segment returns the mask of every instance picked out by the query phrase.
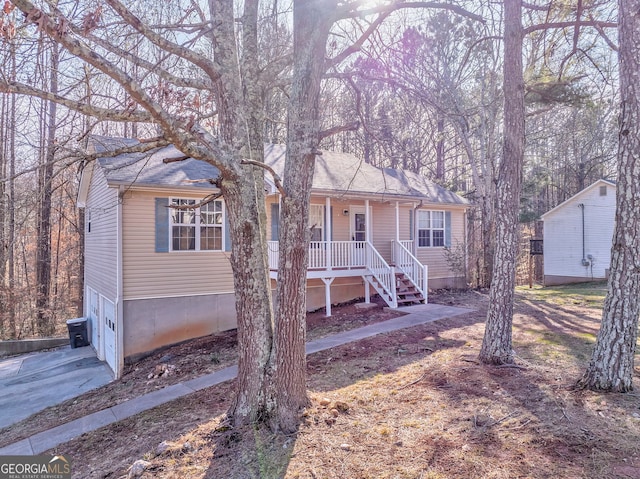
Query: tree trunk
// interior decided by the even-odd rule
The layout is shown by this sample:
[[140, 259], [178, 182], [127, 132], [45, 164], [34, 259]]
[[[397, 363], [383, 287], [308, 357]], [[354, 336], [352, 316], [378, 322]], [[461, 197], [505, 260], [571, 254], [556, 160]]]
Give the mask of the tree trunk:
[[445, 176], [445, 141], [444, 136], [445, 134], [444, 130], [445, 124], [442, 112], [438, 111], [437, 114], [436, 126], [437, 130], [436, 155], [436, 166], [435, 181], [440, 184], [444, 184]]
[[[7, 113], [7, 137], [9, 169], [8, 221], [7, 241], [8, 299], [8, 306], [7, 310], [8, 316], [8, 335], [9, 339], [18, 339], [18, 333], [16, 323], [16, 298], [15, 287], [16, 263], [15, 259], [16, 245], [16, 187], [15, 183], [16, 171], [16, 95], [12, 93], [9, 97], [9, 110]], [[14, 42], [11, 46], [11, 61], [12, 77], [16, 79], [16, 47]]]
[[247, 166], [242, 177], [222, 181], [221, 187], [229, 216], [230, 232], [232, 244], [231, 263], [233, 268], [236, 308], [238, 323], [238, 372], [235, 397], [228, 413], [236, 425], [240, 425], [263, 421], [273, 416], [274, 407], [271, 386], [271, 358], [273, 341], [271, 288], [268, 272], [267, 250], [265, 241], [266, 233], [266, 213], [263, 189], [263, 170]]
[[[51, 321], [50, 300], [51, 278], [51, 214], [53, 167], [55, 156], [55, 143], [57, 104], [49, 101], [47, 114], [44, 164], [40, 170], [39, 183], [39, 198], [36, 257], [36, 305], [37, 325], [39, 336], [51, 335], [55, 328]], [[51, 46], [50, 93], [57, 94], [58, 90], [59, 45], [53, 41]]]
[[328, 17], [331, 12], [324, 1], [295, 0], [294, 5], [294, 55], [293, 76], [290, 96], [287, 145], [284, 185], [287, 196], [282, 200], [279, 245], [280, 252], [275, 321], [276, 357], [277, 427], [284, 432], [294, 432], [297, 428], [300, 410], [308, 404], [306, 388], [306, 357], [305, 348], [306, 326], [306, 278], [310, 233], [308, 224], [310, 196], [319, 136], [319, 103], [320, 85], [325, 66], [326, 44], [331, 23]]
[[[273, 333], [273, 314], [271, 286], [269, 276], [266, 237], [266, 212], [264, 192], [264, 169], [246, 165], [223, 173], [220, 187], [227, 207], [232, 245], [231, 264], [233, 269], [238, 331], [239, 360], [235, 395], [228, 413], [236, 425], [265, 422], [274, 416], [275, 406], [272, 375]], [[221, 67], [221, 76], [216, 85], [216, 104], [220, 121], [219, 134], [222, 141], [240, 162], [242, 158], [263, 161], [264, 138], [263, 99], [259, 88], [257, 28], [258, 0], [245, 0], [242, 18], [241, 57], [236, 46], [234, 4], [233, 0], [219, 0], [209, 2], [212, 21], [212, 33], [214, 40], [214, 56]]]
[[[8, 246], [7, 235], [7, 205], [6, 182], [0, 180], [0, 340], [7, 339], [7, 334], [5, 330], [7, 318], [8, 300], [8, 288], [6, 282], [6, 273]], [[7, 94], [0, 95], [0, 179], [7, 178], [8, 174], [6, 148], [6, 136], [7, 132], [6, 123], [6, 110]]]
[[480, 353], [481, 362], [492, 364], [513, 363], [512, 338], [512, 327], [516, 261], [518, 248], [518, 224], [519, 202], [521, 190], [524, 149], [524, 86], [522, 62], [522, 46], [523, 32], [521, 20], [521, 0], [505, 0], [505, 41], [504, 56], [509, 60], [504, 62], [504, 95], [505, 115], [503, 157], [498, 177], [496, 215], [496, 248], [494, 260], [493, 279], [490, 291], [490, 300], [484, 337]]
[[602, 316], [602, 322], [589, 366], [578, 386], [596, 390], [627, 392], [633, 389], [634, 357], [638, 332], [638, 320], [640, 312], [640, 223], [640, 164], [640, 135], [637, 126], [640, 121], [640, 87], [637, 74], [640, 70], [640, 43], [638, 37], [640, 30], [640, 0], [619, 0], [619, 58], [621, 101], [620, 131], [619, 138], [616, 219], [611, 256], [610, 278]]

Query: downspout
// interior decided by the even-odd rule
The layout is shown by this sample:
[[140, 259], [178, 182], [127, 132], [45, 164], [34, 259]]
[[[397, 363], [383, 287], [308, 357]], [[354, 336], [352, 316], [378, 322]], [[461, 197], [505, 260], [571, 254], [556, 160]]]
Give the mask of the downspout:
[[413, 213], [413, 233], [412, 231], [413, 239], [413, 249], [412, 254], [417, 258], [418, 244], [418, 219], [417, 214], [418, 210], [422, 208], [423, 204], [423, 200], [419, 200], [421, 201], [416, 205], [418, 206], [414, 206]]
[[123, 326], [123, 303], [122, 299], [123, 295], [123, 231], [122, 208], [125, 191], [124, 186], [120, 185], [118, 193], [117, 214], [117, 232], [116, 230], [117, 237], [116, 246], [117, 250], [116, 259], [117, 264], [116, 267], [116, 326], [117, 333], [116, 340], [116, 364], [115, 379], [119, 379], [122, 375], [124, 368], [124, 354], [123, 339], [124, 335]]
[[581, 203], [577, 205], [581, 209], [582, 223], [582, 265], [586, 267], [587, 266], [589, 266], [589, 262], [586, 257], [585, 254], [585, 211], [584, 213], [585, 205]]

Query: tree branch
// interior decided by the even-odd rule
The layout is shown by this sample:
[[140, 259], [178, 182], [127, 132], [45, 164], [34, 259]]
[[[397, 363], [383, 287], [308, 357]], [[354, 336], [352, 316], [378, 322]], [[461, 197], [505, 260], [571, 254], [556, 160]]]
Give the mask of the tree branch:
[[259, 167], [264, 169], [268, 171], [271, 175], [274, 181], [276, 187], [284, 199], [288, 196], [283, 186], [282, 181], [280, 177], [273, 168], [265, 163], [259, 161], [247, 159], [241, 160], [241, 164], [246, 165], [250, 165]]
[[552, 22], [534, 25], [528, 27], [523, 29], [524, 36], [535, 31], [553, 29], [557, 29], [577, 27], [577, 28], [581, 27], [610, 28], [617, 28], [618, 24], [616, 22], [612, 22], [589, 20], [584, 20], [580, 21]]
[[145, 153], [155, 149], [165, 147], [171, 144], [170, 142], [163, 138], [155, 138], [148, 140], [142, 140], [141, 142], [134, 145], [126, 146], [112, 150], [107, 150], [90, 154], [83, 153], [82, 155], [85, 160], [89, 161], [101, 158], [109, 158], [118, 156], [123, 154], [138, 153]]
[[[208, 195], [199, 202], [192, 205], [168, 205], [167, 208], [178, 210], [192, 210], [203, 206], [223, 196], [221, 192], [215, 192], [217, 193], [212, 193]], [[213, 181], [218, 181], [217, 179]], [[214, 184], [216, 183], [211, 183]]]
[[348, 131], [355, 131], [360, 127], [360, 122], [355, 121], [350, 123], [342, 125], [335, 126], [331, 128], [326, 129], [320, 132], [319, 133], [319, 139], [321, 140], [331, 136], [338, 133]]
[[440, 2], [407, 2], [397, 1], [388, 5], [371, 8], [364, 10], [353, 10], [354, 4], [347, 4], [336, 10], [335, 19], [337, 20], [364, 16], [382, 13], [390, 13], [399, 9], [412, 8], [432, 8], [448, 10], [460, 15], [485, 24], [485, 19], [481, 16], [473, 13], [459, 6]]
[[213, 82], [217, 81], [220, 77], [217, 64], [206, 57], [200, 54], [166, 39], [152, 30], [137, 17], [118, 0], [105, 0], [123, 19], [127, 23], [153, 43], [164, 50], [187, 60], [198, 66], [207, 73]]
[[[90, 41], [110, 52], [116, 54], [157, 75], [161, 78], [179, 87], [190, 88], [202, 90], [206, 90], [211, 89], [211, 83], [197, 78], [185, 78], [177, 76], [160, 67], [158, 64], [154, 64], [134, 54], [127, 50], [122, 49], [108, 42], [101, 38], [94, 35], [87, 35], [86, 38]], [[71, 28], [74, 33], [79, 34], [79, 29], [75, 26]]]
[[[142, 107], [158, 122], [163, 129], [168, 140], [172, 142], [183, 152], [199, 159], [209, 159], [213, 156], [217, 159], [219, 167], [231, 170], [235, 169], [234, 163], [230, 161], [229, 156], [219, 145], [211, 135], [203, 130], [193, 121], [187, 123], [182, 119], [177, 119], [155, 102], [145, 89], [130, 76], [108, 60], [92, 50], [85, 44], [70, 35], [67, 26], [70, 22], [65, 18], [59, 15], [59, 24], [49, 15], [36, 8], [30, 0], [13, 0], [13, 4], [26, 15], [26, 22], [36, 23], [38, 27], [54, 40], [66, 48], [70, 53], [95, 67], [102, 72], [113, 79]], [[197, 138], [200, 141], [189, 141]]]
[[120, 122], [152, 122], [153, 118], [150, 114], [144, 111], [137, 111], [117, 110], [102, 108], [66, 98], [62, 96], [31, 87], [31, 86], [14, 81], [6, 81], [0, 79], [0, 92], [7, 93], [16, 93], [36, 97], [62, 105], [70, 109], [99, 119]]
[[344, 50], [338, 55], [328, 61], [327, 69], [328, 69], [339, 64], [351, 55], [359, 51], [365, 42], [377, 29], [380, 25], [391, 13], [391, 11], [380, 13], [378, 17], [372, 22], [364, 33], [351, 45]]

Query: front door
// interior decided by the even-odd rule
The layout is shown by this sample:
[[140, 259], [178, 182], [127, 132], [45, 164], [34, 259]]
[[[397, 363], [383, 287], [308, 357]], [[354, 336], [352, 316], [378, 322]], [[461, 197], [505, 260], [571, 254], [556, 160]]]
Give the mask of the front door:
[[104, 346], [105, 360], [114, 372], [116, 371], [116, 320], [114, 303], [105, 298], [103, 298], [102, 319], [104, 335]]
[[366, 215], [364, 207], [356, 206], [350, 206], [351, 216], [351, 237], [352, 241], [356, 242], [352, 247], [352, 266], [365, 266], [365, 251], [366, 249], [362, 243], [367, 240], [366, 227]]

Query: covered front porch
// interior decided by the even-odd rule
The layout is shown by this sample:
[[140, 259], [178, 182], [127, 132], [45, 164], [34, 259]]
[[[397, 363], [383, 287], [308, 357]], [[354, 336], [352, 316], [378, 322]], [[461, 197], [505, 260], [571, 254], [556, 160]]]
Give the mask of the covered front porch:
[[[334, 234], [333, 228], [334, 222], [331, 198], [327, 197], [323, 206], [323, 218], [311, 218], [317, 222], [310, 225], [313, 239], [310, 243], [307, 279], [321, 279], [324, 285], [326, 315], [331, 316], [331, 286], [336, 278], [361, 277], [364, 284], [364, 299], [367, 304], [371, 302], [371, 288], [393, 309], [405, 304], [426, 303], [428, 287], [428, 268], [415, 257], [413, 240], [400, 239], [400, 202], [376, 202], [376, 214], [375, 221], [381, 225], [395, 222], [395, 231], [390, 231], [385, 235], [378, 231], [376, 245], [374, 245], [372, 230], [372, 208], [368, 199], [361, 205], [350, 206], [337, 212], [343, 216], [336, 223], [344, 225], [344, 217], [349, 216], [351, 226], [346, 233], [344, 226], [335, 236], [342, 237], [349, 235], [351, 240], [333, 240]], [[279, 256], [279, 241], [268, 241], [270, 278], [277, 279]], [[385, 250], [385, 255], [381, 254], [381, 249]], [[319, 236], [325, 240], [317, 240]]]

